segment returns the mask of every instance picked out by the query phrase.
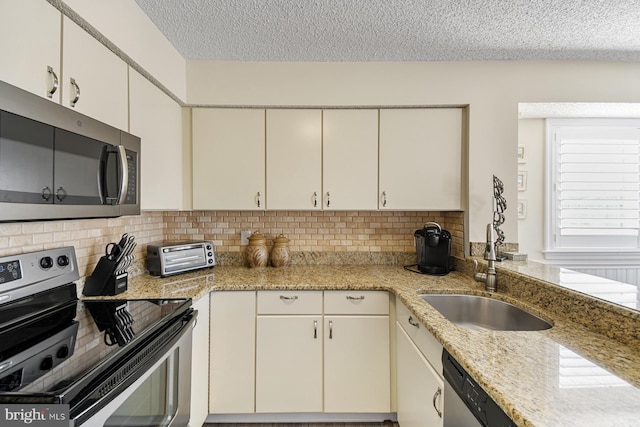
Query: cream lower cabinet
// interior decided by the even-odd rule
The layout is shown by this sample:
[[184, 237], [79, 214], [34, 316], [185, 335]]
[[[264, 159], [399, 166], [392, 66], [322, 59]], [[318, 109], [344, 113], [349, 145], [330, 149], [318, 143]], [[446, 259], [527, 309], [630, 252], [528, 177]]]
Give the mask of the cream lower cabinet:
[[[210, 352], [209, 373], [209, 410], [211, 414], [246, 414], [255, 412], [254, 400], [255, 386], [255, 334], [256, 292], [250, 291], [218, 291], [210, 293], [210, 325], [209, 348]], [[196, 373], [206, 378], [206, 370], [193, 367]]]
[[256, 343], [256, 412], [261, 413], [286, 412], [321, 412], [323, 408], [322, 311], [322, 291], [259, 291], [258, 295]]
[[458, 210], [462, 208], [463, 157], [462, 152], [462, 110], [458, 108], [419, 108], [415, 109], [380, 109], [380, 146], [379, 187], [380, 193], [379, 208], [393, 210]]
[[390, 412], [389, 320], [388, 316], [325, 316], [324, 323], [324, 395], [325, 399], [324, 411], [338, 413], [377, 413]]
[[285, 315], [283, 316], [258, 316], [257, 323], [256, 358], [256, 413], [272, 412], [322, 412], [322, 315]]
[[442, 378], [434, 371], [432, 367], [402, 328], [397, 324], [397, 414], [399, 424], [403, 427], [430, 427], [443, 426], [443, 419], [442, 415], [444, 383]]
[[444, 384], [441, 358], [443, 347], [430, 332], [425, 329], [402, 303], [398, 302], [396, 306], [396, 347], [397, 411], [398, 421], [402, 427], [431, 427], [443, 426], [444, 390]]
[[201, 427], [209, 413], [208, 396], [209, 389], [208, 376], [202, 374], [209, 369], [209, 352], [210, 298], [208, 294], [193, 303], [193, 308], [198, 311], [197, 322], [193, 330], [192, 351], [191, 408], [189, 425], [192, 427]]

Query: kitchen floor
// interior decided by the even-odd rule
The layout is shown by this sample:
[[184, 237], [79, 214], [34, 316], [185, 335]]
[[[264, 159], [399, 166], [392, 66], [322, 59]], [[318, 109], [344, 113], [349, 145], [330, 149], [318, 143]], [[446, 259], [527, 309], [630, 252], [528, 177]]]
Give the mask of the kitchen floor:
[[388, 421], [387, 422], [375, 423], [274, 423], [252, 424], [244, 423], [246, 424], [232, 424], [212, 423], [204, 424], [203, 427], [399, 427], [399, 424]]

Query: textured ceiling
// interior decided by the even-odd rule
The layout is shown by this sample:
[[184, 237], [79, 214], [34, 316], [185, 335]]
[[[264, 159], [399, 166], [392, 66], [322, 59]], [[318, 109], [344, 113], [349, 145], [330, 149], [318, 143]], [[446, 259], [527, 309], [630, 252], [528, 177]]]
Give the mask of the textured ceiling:
[[487, 60], [615, 60], [640, 61], [640, 0], [134, 0], [187, 60], [258, 61], [317, 61], [321, 62]]

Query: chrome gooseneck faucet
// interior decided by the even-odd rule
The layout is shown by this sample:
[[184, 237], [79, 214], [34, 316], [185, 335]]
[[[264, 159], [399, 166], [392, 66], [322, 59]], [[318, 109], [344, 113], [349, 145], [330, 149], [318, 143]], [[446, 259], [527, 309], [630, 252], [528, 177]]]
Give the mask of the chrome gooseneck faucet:
[[484, 259], [488, 261], [487, 273], [482, 273], [478, 272], [478, 264], [477, 260], [474, 260], [474, 274], [473, 276], [474, 280], [485, 283], [485, 289], [489, 292], [496, 292], [496, 272], [494, 264], [496, 260], [494, 232], [493, 224], [489, 223], [487, 227], [486, 245], [484, 255]]

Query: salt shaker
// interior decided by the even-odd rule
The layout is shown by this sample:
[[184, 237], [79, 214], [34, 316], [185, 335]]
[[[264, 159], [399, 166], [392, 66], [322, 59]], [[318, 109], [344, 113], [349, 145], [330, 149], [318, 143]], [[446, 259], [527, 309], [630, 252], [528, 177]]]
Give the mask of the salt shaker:
[[268, 252], [266, 244], [266, 240], [264, 236], [258, 232], [254, 232], [249, 238], [249, 242], [246, 251], [246, 257], [250, 268], [261, 267], [267, 266], [268, 260]]
[[271, 263], [273, 267], [282, 267], [287, 265], [290, 259], [289, 246], [289, 239], [282, 234], [281, 234], [274, 240], [274, 244], [271, 253]]

